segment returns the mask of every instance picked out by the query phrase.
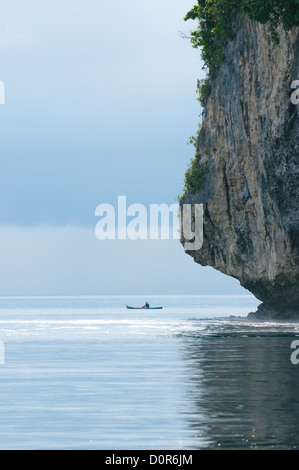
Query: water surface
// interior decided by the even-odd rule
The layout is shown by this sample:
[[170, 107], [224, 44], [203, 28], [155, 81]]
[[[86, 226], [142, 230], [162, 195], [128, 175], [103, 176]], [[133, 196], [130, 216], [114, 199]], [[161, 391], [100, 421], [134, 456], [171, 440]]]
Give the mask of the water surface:
[[[291, 342], [299, 338], [299, 323], [247, 321], [246, 314], [256, 309], [257, 301], [251, 296], [151, 296], [145, 297], [97, 296], [89, 297], [0, 297], [0, 338], [5, 348], [5, 361], [0, 366], [0, 449], [193, 449], [232, 448], [290, 449], [299, 447], [299, 406], [297, 396], [299, 384], [299, 367], [290, 363]], [[126, 310], [125, 305], [142, 305], [147, 300], [153, 305], [164, 305], [163, 310], [139, 311]]]

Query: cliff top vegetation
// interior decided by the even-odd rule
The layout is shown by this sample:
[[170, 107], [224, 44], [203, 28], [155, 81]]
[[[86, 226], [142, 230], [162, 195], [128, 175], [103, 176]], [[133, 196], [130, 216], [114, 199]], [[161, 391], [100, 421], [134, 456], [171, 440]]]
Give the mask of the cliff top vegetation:
[[281, 23], [286, 30], [291, 30], [293, 26], [299, 26], [299, 0], [198, 0], [196, 5], [190, 10], [184, 18], [186, 21], [190, 19], [198, 21], [196, 29], [191, 32], [191, 42], [194, 48], [201, 48], [202, 57], [207, 74], [206, 78], [198, 82], [199, 101], [204, 107], [211, 88], [211, 83], [216, 77], [219, 69], [224, 60], [225, 49], [229, 41], [234, 38], [233, 23], [237, 15], [241, 15], [259, 23], [264, 24], [268, 23], [269, 27], [269, 39], [278, 44], [277, 28]]

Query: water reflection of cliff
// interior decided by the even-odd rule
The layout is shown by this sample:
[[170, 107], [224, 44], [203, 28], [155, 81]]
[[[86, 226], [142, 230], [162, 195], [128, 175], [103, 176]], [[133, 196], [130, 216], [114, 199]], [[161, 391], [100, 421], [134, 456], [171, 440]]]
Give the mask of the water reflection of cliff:
[[186, 368], [186, 409], [186, 417], [196, 448], [238, 449], [243, 448], [276, 449], [281, 448], [288, 449], [299, 448], [299, 402], [298, 398], [299, 380], [299, 366], [292, 365], [290, 358], [290, 345], [295, 336], [288, 335], [269, 335], [259, 336], [237, 336], [233, 335], [185, 338], [183, 352]]

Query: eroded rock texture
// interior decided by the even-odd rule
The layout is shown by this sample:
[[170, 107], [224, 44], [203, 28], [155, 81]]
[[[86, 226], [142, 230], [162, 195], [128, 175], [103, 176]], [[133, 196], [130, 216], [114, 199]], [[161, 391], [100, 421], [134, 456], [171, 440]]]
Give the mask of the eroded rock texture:
[[209, 169], [204, 190], [193, 195], [188, 193], [184, 202], [204, 203], [204, 242], [201, 250], [188, 252], [200, 265], [209, 265], [226, 274], [237, 278], [241, 284], [263, 302], [256, 315], [275, 318], [299, 318], [299, 188], [298, 180], [299, 162], [299, 105], [291, 103], [291, 83], [299, 78], [299, 27], [287, 32], [281, 29], [279, 46], [269, 44], [267, 27], [244, 19], [239, 21], [235, 39], [228, 45], [226, 59], [215, 81], [205, 109], [203, 125], [198, 138], [198, 150]]

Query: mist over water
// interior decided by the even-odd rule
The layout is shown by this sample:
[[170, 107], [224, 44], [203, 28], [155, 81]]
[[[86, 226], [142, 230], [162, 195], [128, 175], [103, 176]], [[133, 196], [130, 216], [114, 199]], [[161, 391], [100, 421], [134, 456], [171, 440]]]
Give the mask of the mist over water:
[[[5, 347], [5, 362], [0, 367], [0, 449], [41, 449], [150, 449], [275, 448], [291, 449], [299, 446], [298, 403], [296, 396], [299, 384], [299, 366], [292, 365], [290, 344], [299, 337], [299, 323], [269, 322], [264, 323], [246, 320], [247, 313], [256, 309], [258, 303], [252, 296], [146, 296], [57, 297], [8, 297], [0, 299], [0, 339]], [[163, 310], [133, 311], [125, 309], [126, 304], [141, 306], [147, 299], [152, 306], [164, 306]]]

